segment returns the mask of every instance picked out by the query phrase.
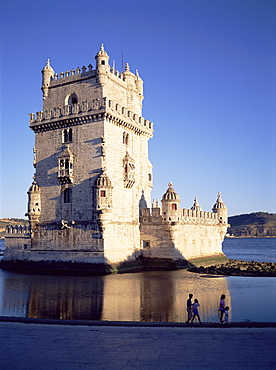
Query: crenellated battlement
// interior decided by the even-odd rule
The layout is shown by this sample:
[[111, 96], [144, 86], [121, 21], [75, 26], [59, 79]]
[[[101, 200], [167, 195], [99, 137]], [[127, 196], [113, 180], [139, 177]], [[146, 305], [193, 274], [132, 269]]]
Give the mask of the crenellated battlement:
[[76, 69], [71, 69], [70, 71], [66, 70], [65, 72], [60, 72], [59, 74], [55, 73], [53, 74], [55, 75], [51, 76], [51, 81], [54, 81], [63, 79], [74, 76], [82, 77], [93, 76], [91, 75], [95, 74], [96, 70], [93, 70], [93, 66], [90, 64], [89, 63], [88, 67], [83, 66], [82, 68], [77, 67]]
[[6, 234], [29, 234], [30, 232], [30, 227], [25, 225], [19, 225], [11, 226], [13, 225], [8, 225], [5, 230], [6, 232]]
[[153, 122], [150, 121], [126, 108], [116, 101], [110, 100], [106, 100], [107, 111], [110, 112], [117, 114], [119, 116], [123, 117], [123, 118], [134, 122], [137, 124], [144, 126], [149, 129], [153, 131]]
[[199, 211], [188, 209], [182, 209], [182, 216], [184, 220], [189, 219], [206, 219], [217, 220], [219, 219], [218, 214], [213, 212]]
[[48, 109], [44, 111], [39, 111], [35, 113], [29, 113], [30, 118], [29, 122], [31, 125], [38, 122], [46, 121], [59, 118], [66, 117], [73, 115], [76, 115], [80, 113], [84, 113], [88, 112], [97, 111], [105, 108], [105, 98], [103, 99], [94, 99], [90, 101], [85, 101], [80, 103], [69, 105], [65, 105], [61, 107], [55, 107], [51, 109]]
[[[96, 77], [97, 71], [97, 70], [92, 68], [94, 67], [90, 63], [87, 67], [85, 66], [75, 68], [77, 69], [72, 68], [71, 70], [66, 70], [65, 72], [55, 73], [50, 77], [51, 85], [51, 86], [55, 86], [56, 85], [55, 81], [62, 82], [62, 83], [67, 82], [73, 81], [77, 79], [81, 79], [89, 77]], [[125, 82], [126, 81], [126, 77], [124, 73], [117, 70], [115, 68], [108, 65], [107, 67], [108, 69], [109, 77], [113, 76], [119, 78], [117, 79]], [[140, 77], [138, 73], [138, 71], [136, 71], [136, 75], [133, 74], [136, 80], [140, 79]]]
[[153, 131], [153, 124], [152, 122], [137, 114], [128, 109], [117, 102], [106, 98], [98, 99], [99, 98], [89, 101], [85, 101], [78, 103], [70, 105], [65, 105], [61, 107], [57, 107], [43, 111], [39, 111], [35, 113], [29, 113], [30, 118], [29, 121], [31, 127], [36, 124], [58, 119], [63, 118], [67, 118], [71, 116], [99, 111], [115, 114], [124, 120], [132, 122], [149, 130]]
[[[209, 225], [220, 224], [221, 222], [218, 214], [213, 212], [199, 211], [188, 209], [181, 209], [180, 217], [177, 221], [182, 224], [200, 224]], [[161, 208], [144, 208], [142, 210], [141, 223], [148, 223], [155, 222], [158, 220], [163, 223], [164, 222], [175, 222], [177, 220], [172, 220], [166, 215], [161, 215]]]

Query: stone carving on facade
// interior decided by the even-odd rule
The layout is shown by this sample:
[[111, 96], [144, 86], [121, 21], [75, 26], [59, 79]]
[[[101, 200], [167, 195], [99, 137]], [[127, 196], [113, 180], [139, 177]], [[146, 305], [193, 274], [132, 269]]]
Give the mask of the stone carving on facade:
[[124, 186], [127, 188], [132, 188], [135, 182], [135, 163], [133, 159], [130, 156], [128, 152], [126, 152], [126, 154], [123, 160], [124, 176]]
[[73, 163], [74, 157], [68, 146], [66, 146], [65, 150], [59, 155], [58, 160], [58, 178], [61, 184], [72, 183], [73, 181]]
[[61, 220], [61, 229], [70, 229], [70, 226], [68, 225], [69, 221], [63, 220]]

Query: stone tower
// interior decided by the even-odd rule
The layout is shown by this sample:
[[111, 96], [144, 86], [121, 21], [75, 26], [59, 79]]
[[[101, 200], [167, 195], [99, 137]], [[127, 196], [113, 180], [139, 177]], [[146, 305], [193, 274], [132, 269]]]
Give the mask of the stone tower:
[[203, 211], [196, 197], [191, 208], [181, 208], [181, 198], [170, 183], [161, 200], [161, 208], [156, 200], [151, 209], [152, 167], [148, 157], [148, 140], [153, 136], [153, 124], [142, 117], [143, 82], [138, 73], [132, 73], [128, 64], [122, 73], [110, 67], [108, 54], [102, 45], [96, 56], [96, 67], [89, 65], [56, 74], [48, 59], [42, 73], [43, 110], [30, 115], [30, 128], [35, 134], [34, 163], [35, 171], [34, 180], [28, 192], [28, 215], [30, 228], [8, 227], [6, 231], [6, 249], [0, 265], [9, 268], [48, 270], [70, 270], [82, 273], [106, 273], [117, 270], [124, 271], [159, 268], [166, 269], [186, 267], [191, 263], [197, 264], [216, 263], [228, 260], [222, 251], [222, 243], [228, 227], [227, 208], [219, 194], [211, 212]]
[[[28, 215], [31, 222], [31, 254], [35, 260], [48, 260], [113, 264], [133, 259], [135, 250], [140, 248], [139, 213], [139, 205], [142, 199], [149, 203], [152, 186], [152, 167], [148, 157], [148, 140], [153, 136], [153, 124], [142, 117], [143, 82], [138, 73], [132, 73], [128, 64], [122, 74], [109, 66], [109, 57], [102, 45], [96, 56], [96, 69], [91, 65], [56, 74], [48, 61], [42, 72], [43, 111], [30, 115], [30, 128], [35, 132], [35, 182], [29, 190], [29, 208]], [[39, 203], [39, 212], [31, 203]]]

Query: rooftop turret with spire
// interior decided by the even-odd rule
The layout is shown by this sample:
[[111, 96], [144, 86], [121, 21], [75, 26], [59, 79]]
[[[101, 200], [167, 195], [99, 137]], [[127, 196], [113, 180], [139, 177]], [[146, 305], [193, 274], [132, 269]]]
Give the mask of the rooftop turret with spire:
[[36, 177], [34, 175], [33, 179], [34, 179], [31, 186], [30, 187], [28, 193], [28, 212], [24, 215], [28, 216], [31, 225], [31, 229], [33, 229], [33, 223], [34, 223], [38, 222], [40, 217], [41, 211], [41, 195], [40, 188], [37, 183], [36, 181]]
[[173, 188], [173, 184], [171, 182], [168, 184], [168, 188], [167, 190], [164, 194], [161, 201], [162, 203], [162, 216], [165, 221], [176, 221], [180, 219], [181, 212], [180, 205], [180, 198]]
[[53, 78], [55, 73], [53, 69], [50, 64], [50, 60], [48, 59], [46, 64], [42, 71], [41, 70], [42, 76], [42, 86], [41, 88], [43, 92], [43, 100], [45, 100], [46, 99], [48, 95], [48, 91], [50, 86], [50, 82], [52, 78]]
[[96, 55], [95, 57], [96, 61], [96, 68], [98, 76], [98, 81], [102, 86], [105, 82], [106, 78], [106, 74], [110, 71], [110, 67], [108, 62], [109, 60], [109, 56], [105, 50], [104, 49], [104, 44], [101, 44], [101, 47], [99, 51]]
[[212, 209], [213, 212], [218, 214], [218, 216], [222, 223], [224, 223], [228, 224], [228, 210], [226, 206], [221, 197], [221, 193], [219, 191], [218, 195], [217, 200]]

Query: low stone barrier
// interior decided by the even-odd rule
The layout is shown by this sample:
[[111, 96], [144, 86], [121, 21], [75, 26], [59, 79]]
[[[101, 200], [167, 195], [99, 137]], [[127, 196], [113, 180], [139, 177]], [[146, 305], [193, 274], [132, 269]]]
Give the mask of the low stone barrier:
[[237, 276], [253, 276], [251, 277], [258, 276], [262, 277], [271, 276], [276, 276], [276, 263], [264, 262], [258, 262], [254, 261], [250, 262], [239, 260], [228, 259], [230, 260], [227, 263], [215, 265], [213, 265], [206, 267], [201, 266], [199, 267], [193, 267], [188, 269], [188, 271], [199, 273], [216, 275]]

